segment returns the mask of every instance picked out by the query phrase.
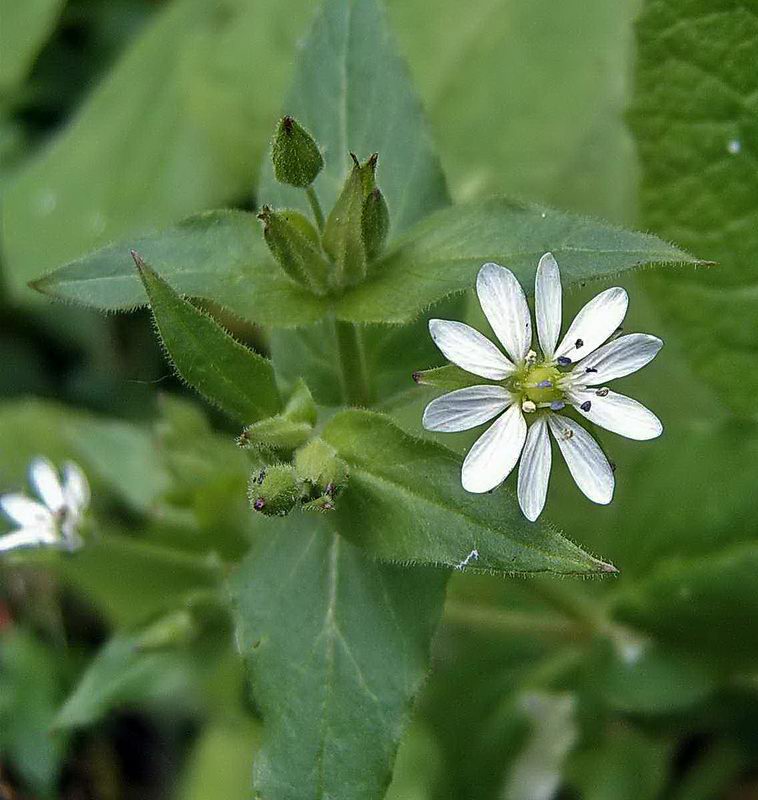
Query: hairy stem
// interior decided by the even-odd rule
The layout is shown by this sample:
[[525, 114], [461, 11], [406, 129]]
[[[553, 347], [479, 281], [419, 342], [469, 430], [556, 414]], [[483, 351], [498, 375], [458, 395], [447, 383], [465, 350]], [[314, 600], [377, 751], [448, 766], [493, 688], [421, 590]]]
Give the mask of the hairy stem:
[[305, 189], [306, 195], [314, 216], [318, 230], [322, 233], [324, 226], [324, 217], [322, 209], [312, 184]]
[[360, 328], [350, 323], [337, 320], [335, 324], [335, 330], [343, 396], [346, 403], [350, 405], [365, 406], [370, 402], [370, 390], [368, 373]]

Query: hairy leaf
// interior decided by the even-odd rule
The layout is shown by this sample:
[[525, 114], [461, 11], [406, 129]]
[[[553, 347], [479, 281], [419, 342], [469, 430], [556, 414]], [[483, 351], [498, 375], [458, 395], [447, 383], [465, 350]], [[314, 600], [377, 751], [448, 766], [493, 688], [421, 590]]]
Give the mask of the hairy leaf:
[[208, 399], [234, 418], [244, 423], [277, 413], [281, 404], [272, 365], [269, 361], [238, 342], [207, 314], [180, 297], [172, 288], [137, 256], [135, 260], [149, 298], [157, 329], [167, 352], [181, 377]]
[[[754, 413], [758, 379], [755, 367], [758, 340], [756, 287], [758, 280], [758, 173], [754, 167], [758, 148], [758, 77], [754, 66], [758, 57], [758, 18], [752, 5], [732, 0], [647, 0], [637, 26], [638, 49], [635, 96], [630, 115], [642, 163], [641, 208], [644, 225], [663, 236], [672, 237], [702, 257], [719, 262], [715, 268], [678, 275], [654, 275], [647, 284], [667, 323], [687, 340], [687, 351], [697, 373], [710, 383], [734, 412], [747, 417]], [[724, 380], [725, 375], [739, 376], [739, 380]]]
[[520, 512], [514, 494], [505, 487], [492, 494], [473, 495], [464, 491], [460, 483], [460, 460], [454, 453], [435, 443], [416, 439], [404, 433], [382, 414], [354, 410], [341, 413], [329, 422], [322, 435], [349, 465], [349, 485], [339, 500], [336, 524], [341, 533], [373, 554], [387, 560], [437, 564], [506, 573], [550, 571], [561, 573], [598, 573], [615, 571], [613, 567], [592, 557], [563, 537], [547, 523], [529, 523]]
[[378, 564], [329, 529], [321, 517], [292, 515], [276, 521], [242, 564], [232, 586], [236, 597], [237, 641], [249, 664], [255, 698], [263, 713], [264, 738], [254, 766], [254, 788], [261, 800], [382, 800], [389, 783], [398, 742], [408, 720], [411, 704], [426, 673], [431, 638], [441, 612], [447, 575], [441, 571]]
[[428, 217], [405, 236], [386, 257], [376, 264], [368, 281], [347, 292], [336, 306], [339, 318], [356, 322], [406, 322], [418, 316], [426, 307], [448, 295], [462, 292], [473, 287], [477, 272], [484, 262], [493, 261], [513, 270], [525, 288], [531, 292], [537, 263], [544, 252], [552, 251], [561, 268], [564, 285], [612, 278], [624, 272], [647, 265], [665, 263], [697, 263], [693, 257], [657, 238], [643, 233], [623, 230], [595, 220], [500, 198], [492, 198], [446, 209]]

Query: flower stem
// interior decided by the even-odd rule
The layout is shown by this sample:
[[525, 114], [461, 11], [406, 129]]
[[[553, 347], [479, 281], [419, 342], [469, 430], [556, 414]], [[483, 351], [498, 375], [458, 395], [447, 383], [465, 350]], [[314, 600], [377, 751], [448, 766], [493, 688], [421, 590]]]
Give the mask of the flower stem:
[[335, 331], [340, 369], [340, 373], [343, 395], [346, 403], [350, 405], [365, 406], [370, 402], [370, 391], [367, 366], [360, 328], [351, 323], [335, 320]]
[[586, 633], [583, 627], [576, 624], [573, 620], [560, 616], [473, 605], [469, 603], [449, 600], [445, 606], [444, 620], [449, 624], [480, 627], [509, 634], [543, 635], [550, 638], [573, 640], [584, 638]]
[[319, 231], [322, 232], [324, 228], [324, 217], [319, 200], [312, 185], [309, 185], [305, 190], [306, 195], [310, 205]]

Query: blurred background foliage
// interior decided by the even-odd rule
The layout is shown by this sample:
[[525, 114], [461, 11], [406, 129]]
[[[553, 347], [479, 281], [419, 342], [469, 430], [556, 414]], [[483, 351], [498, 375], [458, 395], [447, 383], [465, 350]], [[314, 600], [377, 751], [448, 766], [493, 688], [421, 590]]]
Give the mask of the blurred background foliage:
[[[455, 577], [434, 651], [433, 670], [400, 753], [390, 800], [548, 800], [554, 796], [592, 800], [747, 798], [758, 796], [758, 543], [754, 496], [758, 459], [755, 398], [754, 212], [758, 195], [752, 151], [758, 146], [755, 100], [756, 17], [737, 3], [721, 0], [709, 26], [699, 23], [706, 1], [622, 0], [440, 0], [389, 0], [390, 18], [426, 107], [454, 198], [463, 199], [497, 191], [651, 230], [723, 265], [690, 277], [650, 275], [626, 282], [633, 298], [626, 329], [660, 333], [668, 344], [653, 366], [626, 381], [625, 391], [657, 410], [667, 428], [661, 441], [645, 444], [601, 436], [618, 472], [614, 504], [601, 509], [584, 500], [558, 467], [546, 511], [578, 543], [621, 568], [614, 581]], [[257, 171], [314, 4], [305, 0], [0, 0], [0, 208], [3, 223], [0, 352], [0, 491], [19, 490], [33, 455], [76, 459], [92, 479], [97, 536], [75, 559], [42, 553], [0, 561], [0, 796], [73, 800], [246, 799], [260, 727], [220, 598], [229, 568], [266, 529], [246, 511], [244, 488], [249, 463], [216, 413], [189, 401], [163, 361], [144, 313], [108, 317], [50, 303], [26, 287], [27, 281], [116, 237], [138, 233], [212, 206], [256, 207]], [[430, 397], [409, 383], [409, 391], [389, 411], [418, 434], [421, 408]], [[226, 319], [233, 331], [263, 352], [269, 347], [265, 333]], [[587, 298], [580, 290], [570, 297], [566, 317]]]

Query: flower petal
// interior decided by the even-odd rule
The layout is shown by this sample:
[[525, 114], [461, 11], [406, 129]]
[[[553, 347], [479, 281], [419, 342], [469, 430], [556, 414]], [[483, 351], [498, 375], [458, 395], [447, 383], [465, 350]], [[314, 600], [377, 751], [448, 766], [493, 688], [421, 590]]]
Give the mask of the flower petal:
[[501, 417], [494, 422], [484, 434], [477, 439], [465, 458], [462, 468], [462, 485], [465, 490], [474, 493], [484, 493], [496, 487], [506, 479], [517, 462], [525, 441], [527, 428], [520, 406], [513, 403]]
[[473, 328], [461, 322], [433, 319], [429, 323], [429, 331], [436, 345], [447, 359], [466, 371], [484, 378], [500, 380], [514, 372], [515, 367], [490, 340]]
[[0, 537], [0, 553], [18, 549], [48, 545], [57, 543], [57, 539], [53, 530], [48, 530], [41, 528], [23, 528], [1, 536]]
[[607, 504], [611, 502], [615, 481], [609, 462], [592, 436], [577, 423], [568, 417], [551, 414], [548, 418], [550, 429], [557, 442], [571, 474], [579, 489], [592, 501], [599, 504]]
[[609, 338], [622, 323], [628, 307], [628, 294], [623, 288], [615, 287], [601, 292], [586, 304], [577, 314], [555, 353], [555, 358], [566, 357], [575, 363], [588, 355]]
[[77, 512], [81, 512], [88, 506], [90, 499], [90, 489], [86, 476], [78, 465], [73, 462], [68, 462], [64, 465], [63, 472], [63, 489], [67, 504], [72, 511]]
[[529, 428], [520, 463], [518, 478], [518, 497], [520, 506], [527, 519], [534, 521], [538, 518], [544, 508], [547, 492], [552, 459], [552, 454], [547, 429], [547, 420], [545, 416], [539, 416]]
[[455, 390], [433, 400], [428, 404], [424, 412], [422, 422], [424, 428], [431, 431], [452, 432], [467, 430], [487, 422], [508, 407], [513, 401], [510, 392], [502, 386], [482, 385]]
[[53, 516], [47, 507], [19, 493], [3, 495], [0, 499], [0, 506], [8, 518], [21, 527], [32, 527], [47, 526], [53, 523]]
[[518, 363], [524, 360], [531, 346], [532, 336], [530, 313], [524, 292], [518, 280], [511, 271], [492, 262], [482, 265], [477, 277], [477, 292], [480, 304], [493, 330], [510, 357]]
[[602, 346], [575, 367], [571, 374], [573, 383], [588, 386], [599, 385], [636, 372], [653, 360], [663, 345], [662, 340], [649, 334], [634, 333], [620, 337]]
[[636, 400], [609, 390], [599, 390], [606, 393], [598, 396], [598, 390], [571, 390], [568, 396], [577, 411], [590, 421], [610, 431], [634, 440], [649, 440], [657, 437], [663, 432], [663, 427], [656, 415]]
[[551, 253], [545, 253], [541, 258], [537, 268], [535, 283], [535, 311], [537, 331], [541, 349], [546, 359], [552, 359], [559, 336], [562, 317], [562, 291], [559, 268], [555, 259]]
[[58, 474], [53, 465], [46, 458], [38, 457], [32, 461], [29, 470], [29, 476], [30, 482], [38, 496], [52, 512], [57, 512], [64, 506], [65, 502], [63, 491]]

